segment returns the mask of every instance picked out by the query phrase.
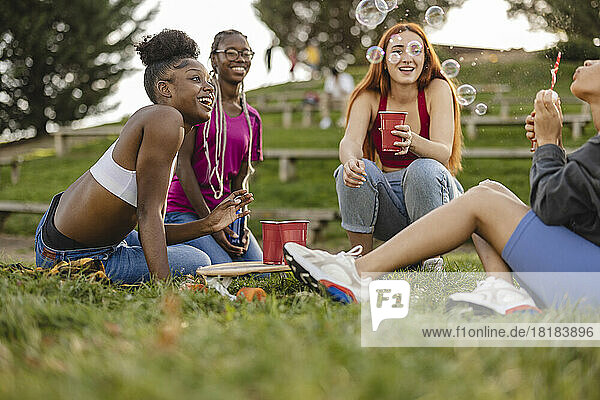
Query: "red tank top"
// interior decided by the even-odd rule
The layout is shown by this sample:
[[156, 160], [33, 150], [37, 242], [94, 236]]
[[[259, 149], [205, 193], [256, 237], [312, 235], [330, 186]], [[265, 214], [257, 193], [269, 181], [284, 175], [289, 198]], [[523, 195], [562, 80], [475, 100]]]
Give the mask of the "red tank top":
[[[378, 109], [378, 113], [372, 128], [369, 133], [374, 146], [379, 156], [383, 166], [394, 168], [405, 168], [413, 161], [419, 157], [411, 152], [409, 151], [407, 154], [399, 156], [395, 156], [393, 152], [386, 152], [382, 151], [382, 142], [381, 131], [379, 130], [380, 124], [380, 120], [379, 111], [386, 111], [387, 105], [387, 97], [381, 96]], [[418, 110], [421, 127], [419, 135], [429, 140], [429, 135], [430, 117], [427, 110], [425, 95], [424, 91], [418, 91]]]

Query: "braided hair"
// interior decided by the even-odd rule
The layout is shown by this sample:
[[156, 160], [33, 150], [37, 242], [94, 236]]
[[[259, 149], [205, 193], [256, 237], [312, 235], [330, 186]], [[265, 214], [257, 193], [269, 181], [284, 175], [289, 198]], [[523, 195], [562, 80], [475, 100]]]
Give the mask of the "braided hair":
[[[214, 168], [211, 164], [211, 159], [208, 145], [204, 146], [209, 172], [207, 180], [211, 188], [216, 199], [220, 199], [223, 194], [224, 176], [225, 152], [227, 140], [227, 130], [225, 114], [222, 103], [222, 95], [220, 86], [218, 80], [218, 72], [216, 66], [211, 62], [213, 69], [211, 73], [215, 90], [215, 95], [216, 99], [214, 108], [215, 114], [215, 163]], [[249, 130], [248, 161], [248, 171], [242, 182], [242, 188], [248, 190], [248, 183], [249, 177], [255, 170], [252, 165], [253, 131], [250, 118], [245, 94], [242, 81], [240, 89], [239, 99]], [[226, 36], [239, 35], [247, 40], [247, 37], [237, 30], [231, 29], [217, 33], [214, 38], [211, 48], [211, 56], [217, 50], [220, 43]], [[209, 119], [204, 125], [202, 135], [203, 133], [204, 142], [208, 144], [208, 134], [212, 117], [212, 112]], [[217, 188], [213, 187], [212, 180], [212, 176], [216, 176], [218, 184]]]
[[142, 62], [146, 67], [144, 75], [144, 86], [147, 94], [152, 102], [156, 104], [159, 100], [156, 91], [156, 83], [161, 80], [170, 80], [166, 73], [171, 69], [177, 69], [182, 68], [187, 65], [187, 58], [197, 59], [199, 54], [198, 46], [195, 41], [182, 31], [169, 29], [165, 29], [156, 35], [145, 36], [141, 42], [135, 45], [136, 50], [139, 54]]

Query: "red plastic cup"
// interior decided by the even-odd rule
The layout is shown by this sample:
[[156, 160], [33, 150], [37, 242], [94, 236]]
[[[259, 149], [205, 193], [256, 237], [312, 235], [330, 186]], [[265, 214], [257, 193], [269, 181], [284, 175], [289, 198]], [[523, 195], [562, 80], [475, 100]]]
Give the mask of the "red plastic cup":
[[283, 255], [282, 248], [283, 244], [281, 240], [280, 229], [280, 223], [276, 221], [260, 221], [262, 225], [263, 258], [263, 264], [283, 264]]
[[280, 224], [280, 229], [281, 241], [282, 245], [288, 242], [294, 242], [304, 246], [306, 246], [308, 220], [295, 220], [293, 221], [282, 221]]
[[407, 116], [407, 112], [388, 111], [379, 111], [380, 123], [380, 130], [382, 134], [382, 151], [390, 151], [397, 152], [402, 149], [393, 145], [394, 142], [403, 140], [401, 138], [392, 134], [391, 131], [394, 130], [396, 125], [403, 125]]

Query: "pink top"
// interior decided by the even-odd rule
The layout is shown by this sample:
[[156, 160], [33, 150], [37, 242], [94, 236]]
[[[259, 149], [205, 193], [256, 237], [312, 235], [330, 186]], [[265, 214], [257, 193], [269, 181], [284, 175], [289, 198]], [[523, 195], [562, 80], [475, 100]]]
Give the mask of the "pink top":
[[[198, 126], [194, 151], [192, 159], [192, 166], [199, 184], [207, 206], [212, 210], [231, 193], [230, 182], [239, 172], [243, 161], [247, 159], [249, 140], [249, 134], [247, 122], [243, 111], [239, 116], [235, 117], [226, 116], [227, 138], [224, 161], [223, 196], [219, 199], [214, 199], [214, 194], [208, 182], [209, 173], [208, 164], [205, 153], [203, 134], [204, 123]], [[167, 212], [195, 212], [184, 192], [178, 177], [174, 175], [169, 189], [167, 207]], [[257, 110], [248, 105], [249, 114], [253, 133], [253, 142], [252, 161], [262, 161], [262, 125], [260, 116]], [[216, 119], [215, 110], [213, 108], [208, 135], [208, 144], [211, 163], [211, 168], [215, 167], [215, 125]], [[219, 189], [216, 173], [212, 178], [213, 187]]]

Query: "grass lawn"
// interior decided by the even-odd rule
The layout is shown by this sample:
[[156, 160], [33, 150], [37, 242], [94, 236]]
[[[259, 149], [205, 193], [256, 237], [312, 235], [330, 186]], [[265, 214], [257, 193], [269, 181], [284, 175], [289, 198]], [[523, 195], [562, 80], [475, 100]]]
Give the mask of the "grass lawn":
[[87, 281], [83, 278], [63, 278], [0, 271], [0, 399], [94, 399], [115, 398], [132, 399], [195, 398], [218, 399], [321, 399], [414, 398], [429, 399], [452, 398], [513, 399], [554, 398], [591, 399], [600, 396], [598, 383], [600, 348], [360, 348], [360, 309], [357, 305], [343, 306], [315, 294], [300, 291], [296, 282], [290, 276], [274, 277], [267, 281], [242, 280], [233, 284], [233, 293], [240, 286], [263, 286], [268, 294], [267, 302], [261, 303], [231, 302], [212, 292], [179, 291], [176, 284], [150, 284], [134, 289]]

